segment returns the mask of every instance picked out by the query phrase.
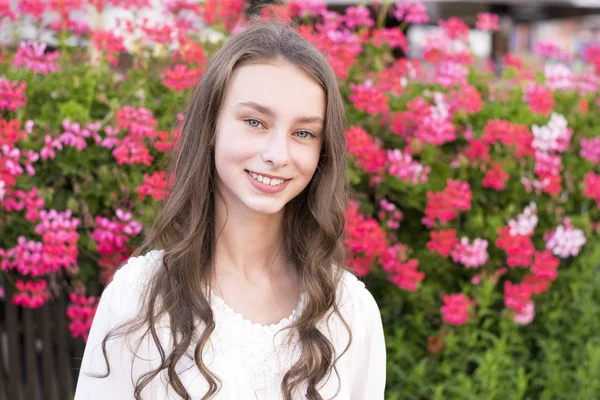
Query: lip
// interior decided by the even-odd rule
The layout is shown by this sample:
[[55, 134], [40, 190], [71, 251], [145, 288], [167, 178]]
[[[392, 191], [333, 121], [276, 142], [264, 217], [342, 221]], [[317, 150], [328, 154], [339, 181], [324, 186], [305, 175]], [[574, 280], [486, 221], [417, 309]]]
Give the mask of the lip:
[[252, 172], [256, 174], [260, 175], [264, 177], [268, 177], [268, 178], [273, 179], [290, 180], [287, 178], [279, 176], [275, 176], [263, 173], [255, 172], [257, 171], [248, 170], [246, 169], [247, 172]]
[[[278, 185], [274, 186], [268, 185], [258, 181], [251, 176], [248, 170], [246, 170], [246, 174], [250, 182], [254, 187], [263, 192], [271, 194], [277, 193], [283, 191], [288, 184], [290, 179], [285, 180], [284, 182]], [[271, 177], [268, 175], [262, 175], [264, 176]], [[275, 178], [276, 179], [284, 179], [282, 178]]]

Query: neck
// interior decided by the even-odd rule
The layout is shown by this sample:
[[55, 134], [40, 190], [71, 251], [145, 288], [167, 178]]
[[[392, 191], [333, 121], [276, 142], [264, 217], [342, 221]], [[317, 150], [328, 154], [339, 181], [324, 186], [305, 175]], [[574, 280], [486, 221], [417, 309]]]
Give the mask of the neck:
[[260, 280], [266, 276], [277, 275], [286, 271], [286, 256], [284, 246], [283, 217], [283, 210], [279, 213], [272, 215], [268, 215], [256, 213], [248, 213], [247, 209], [241, 209], [235, 205], [229, 204], [225, 207], [222, 197], [217, 195], [215, 199], [215, 226], [216, 230], [215, 271], [217, 275], [221, 272], [233, 273], [250, 281]]

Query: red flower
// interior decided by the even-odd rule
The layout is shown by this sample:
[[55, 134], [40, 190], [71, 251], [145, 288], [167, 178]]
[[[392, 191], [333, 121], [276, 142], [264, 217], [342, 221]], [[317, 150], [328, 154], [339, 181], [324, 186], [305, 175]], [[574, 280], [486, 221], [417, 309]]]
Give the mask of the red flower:
[[553, 256], [551, 250], [547, 250], [542, 252], [536, 252], [534, 262], [531, 268], [536, 277], [544, 279], [555, 280], [558, 275], [557, 269], [558, 269], [560, 263], [559, 259]]
[[346, 143], [348, 152], [356, 157], [359, 166], [368, 172], [376, 172], [385, 167], [387, 160], [387, 156], [385, 150], [380, 148], [379, 144], [374, 137], [370, 135], [360, 126], [352, 127], [346, 131]]
[[345, 226], [346, 236], [344, 242], [349, 252], [348, 263], [358, 276], [363, 276], [370, 272], [371, 266], [376, 257], [384, 253], [387, 244], [385, 233], [377, 221], [371, 218], [367, 218], [358, 213], [358, 205], [355, 201], [351, 201], [346, 212], [346, 222]]
[[487, 188], [491, 188], [499, 191], [504, 190], [505, 186], [505, 182], [509, 179], [509, 174], [504, 171], [500, 163], [493, 163], [492, 168], [487, 170], [486, 174], [483, 180], [483, 186]]
[[445, 257], [449, 255], [452, 251], [454, 245], [458, 243], [457, 234], [455, 229], [443, 229], [439, 231], [429, 231], [431, 240], [427, 244], [427, 248], [432, 252], [437, 252], [441, 255]]
[[164, 85], [174, 90], [179, 91], [189, 88], [193, 88], [198, 82], [202, 72], [200, 68], [192, 68], [188, 69], [188, 66], [184, 64], [178, 64], [172, 68], [166, 68], [160, 75], [161, 78]]
[[510, 235], [510, 227], [506, 226], [504, 227], [498, 228], [498, 233], [500, 237], [496, 240], [496, 246], [506, 251], [507, 255], [507, 264], [511, 267], [521, 266], [522, 267], [528, 267], [531, 263], [531, 259], [535, 251], [533, 244], [529, 236], [521, 235]]

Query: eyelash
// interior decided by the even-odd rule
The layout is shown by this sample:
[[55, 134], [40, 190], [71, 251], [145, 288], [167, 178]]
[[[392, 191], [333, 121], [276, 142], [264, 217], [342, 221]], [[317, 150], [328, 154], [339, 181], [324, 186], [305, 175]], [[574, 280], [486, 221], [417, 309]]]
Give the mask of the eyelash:
[[[296, 131], [298, 132], [304, 132], [308, 133], [309, 136], [302, 138], [301, 136], [301, 139], [308, 139], [309, 137], [313, 137], [314, 139], [315, 135], [311, 132], [306, 130]], [[264, 125], [261, 121], [255, 118], [245, 118], [242, 120], [246, 122], [251, 121], [256, 121]], [[255, 128], [253, 127], [252, 127], [250, 128]]]

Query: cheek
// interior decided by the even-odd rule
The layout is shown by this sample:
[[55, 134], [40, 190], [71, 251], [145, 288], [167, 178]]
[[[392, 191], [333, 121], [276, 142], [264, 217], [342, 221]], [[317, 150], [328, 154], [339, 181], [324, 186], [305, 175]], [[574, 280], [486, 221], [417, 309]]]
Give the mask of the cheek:
[[309, 179], [313, 176], [316, 170], [319, 161], [320, 155], [320, 148], [313, 148], [311, 149], [306, 149], [301, 152], [301, 156], [297, 160], [297, 164], [298, 168], [304, 176], [305, 175]]
[[233, 163], [234, 163], [246, 160], [251, 157], [254, 151], [252, 144], [239, 135], [231, 134], [226, 130], [218, 132], [215, 145], [215, 161], [217, 166], [228, 167]]

